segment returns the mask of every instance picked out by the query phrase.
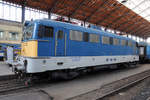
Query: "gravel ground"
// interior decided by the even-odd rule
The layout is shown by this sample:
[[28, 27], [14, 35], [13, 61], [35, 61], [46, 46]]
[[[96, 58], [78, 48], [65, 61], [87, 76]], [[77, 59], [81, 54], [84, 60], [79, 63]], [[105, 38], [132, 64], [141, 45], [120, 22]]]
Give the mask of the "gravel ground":
[[146, 99], [149, 97], [150, 97], [150, 78], [147, 79], [137, 84], [135, 84], [135, 85], [130, 87], [130, 88], [123, 90], [118, 93], [115, 94], [108, 97], [106, 97], [102, 100], [150, 100], [150, 99]]
[[141, 92], [137, 94], [132, 100], [150, 100], [150, 82], [148, 82], [146, 86], [140, 91]]
[[[30, 92], [18, 93], [14, 95], [15, 94], [12, 95], [2, 96], [1, 95], [0, 100], [52, 100], [53, 99], [46, 94], [46, 93], [39, 91], [35, 92]], [[11, 98], [12, 99], [10, 99], [10, 98]]]

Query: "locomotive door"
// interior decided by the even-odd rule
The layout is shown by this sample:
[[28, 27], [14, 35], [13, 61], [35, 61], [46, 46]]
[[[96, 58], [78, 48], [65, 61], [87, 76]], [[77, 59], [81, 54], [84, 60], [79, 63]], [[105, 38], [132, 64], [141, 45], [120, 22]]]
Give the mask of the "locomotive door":
[[55, 36], [55, 56], [65, 56], [66, 54], [66, 33], [64, 28], [57, 28], [57, 30]]

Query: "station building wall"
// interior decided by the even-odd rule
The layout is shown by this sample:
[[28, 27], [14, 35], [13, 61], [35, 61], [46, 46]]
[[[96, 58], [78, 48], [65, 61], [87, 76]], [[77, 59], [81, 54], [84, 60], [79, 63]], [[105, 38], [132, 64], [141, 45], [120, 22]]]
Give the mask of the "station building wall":
[[20, 44], [21, 43], [22, 31], [22, 23], [13, 21], [11, 21], [0, 19], [0, 43], [4, 43], [15, 44]]

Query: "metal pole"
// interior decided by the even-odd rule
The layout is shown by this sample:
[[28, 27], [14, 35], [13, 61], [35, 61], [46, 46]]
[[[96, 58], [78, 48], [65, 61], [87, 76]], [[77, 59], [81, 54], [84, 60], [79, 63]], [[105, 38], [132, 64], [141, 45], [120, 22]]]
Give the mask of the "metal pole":
[[51, 19], [51, 12], [48, 12], [48, 19]]
[[84, 28], [86, 23], [84, 20]]
[[22, 15], [21, 22], [23, 23], [25, 20], [25, 7], [26, 6], [22, 5]]
[[70, 16], [69, 18], [68, 16], [68, 21], [71, 22]]

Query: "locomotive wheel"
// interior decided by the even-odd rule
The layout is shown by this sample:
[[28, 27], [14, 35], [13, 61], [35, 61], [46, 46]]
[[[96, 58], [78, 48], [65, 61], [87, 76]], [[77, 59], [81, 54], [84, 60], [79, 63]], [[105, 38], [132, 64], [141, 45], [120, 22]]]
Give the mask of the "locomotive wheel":
[[80, 74], [78, 72], [72, 71], [55, 71], [57, 72], [53, 72], [51, 75], [52, 79], [55, 79], [60, 78], [64, 80], [70, 80], [75, 78]]
[[71, 80], [77, 77], [79, 74], [78, 72], [70, 72], [66, 73], [67, 75], [66, 80]]

